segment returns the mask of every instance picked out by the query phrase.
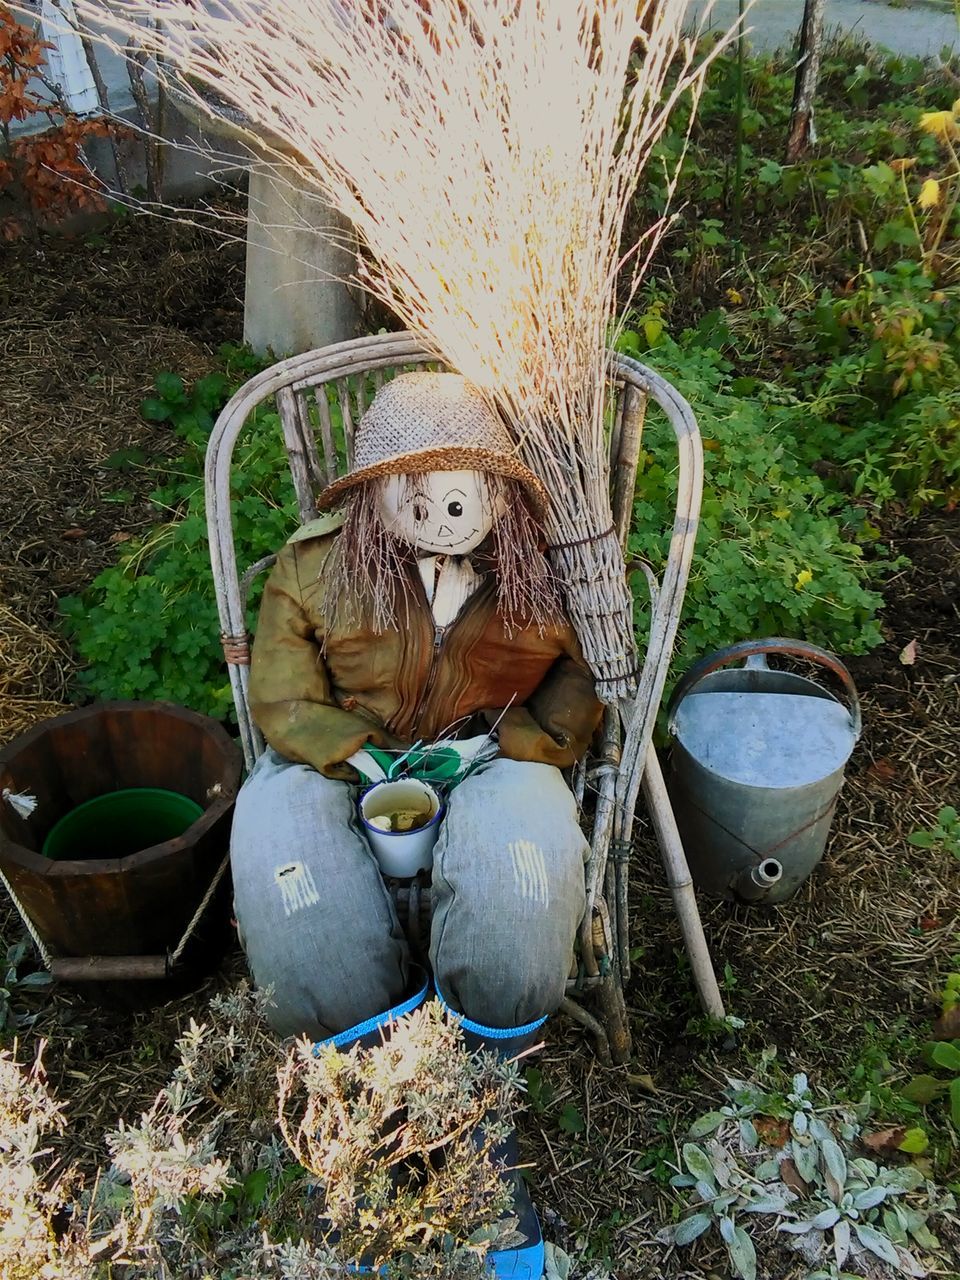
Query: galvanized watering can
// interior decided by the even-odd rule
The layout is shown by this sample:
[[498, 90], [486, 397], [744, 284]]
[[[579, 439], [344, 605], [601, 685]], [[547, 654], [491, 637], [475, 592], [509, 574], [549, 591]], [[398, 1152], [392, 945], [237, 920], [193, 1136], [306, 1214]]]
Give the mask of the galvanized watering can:
[[[747, 901], [783, 902], [793, 894], [822, 858], [846, 763], [861, 732], [861, 714], [856, 690], [847, 668], [835, 656], [815, 646], [788, 639], [772, 638], [737, 644], [697, 662], [678, 683], [668, 706], [668, 728], [672, 737], [670, 793], [693, 879], [700, 888], [717, 897]], [[765, 654], [783, 654], [821, 665], [841, 682], [849, 707], [814, 680], [768, 667]], [[746, 665], [727, 670], [729, 664], [743, 660]]]

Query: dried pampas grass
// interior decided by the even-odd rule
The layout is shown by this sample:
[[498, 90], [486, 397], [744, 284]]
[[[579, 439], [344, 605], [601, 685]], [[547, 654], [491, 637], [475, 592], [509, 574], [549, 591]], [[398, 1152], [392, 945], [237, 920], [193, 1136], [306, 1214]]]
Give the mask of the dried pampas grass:
[[546, 484], [554, 503], [545, 523], [553, 569], [566, 588], [566, 605], [605, 701], [630, 693], [636, 663], [631, 604], [610, 509], [604, 411], [607, 346], [615, 326], [618, 285], [634, 289], [665, 225], [658, 221], [623, 255], [621, 239], [629, 203], [673, 106], [684, 92], [697, 92], [704, 68], [680, 33], [687, 0], [310, 0], [124, 0], [110, 4], [78, 0], [78, 10], [131, 32], [178, 72], [183, 90], [209, 109], [203, 86], [248, 118], [280, 162], [291, 164], [349, 219], [370, 252], [359, 271], [361, 283], [434, 347], [438, 356], [481, 388], [512, 424], [520, 457]]

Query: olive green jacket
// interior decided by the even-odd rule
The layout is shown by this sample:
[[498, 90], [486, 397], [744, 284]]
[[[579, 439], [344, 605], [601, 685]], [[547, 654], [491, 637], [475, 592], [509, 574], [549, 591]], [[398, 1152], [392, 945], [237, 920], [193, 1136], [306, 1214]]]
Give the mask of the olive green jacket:
[[450, 626], [436, 629], [414, 558], [407, 563], [409, 597], [416, 601], [402, 627], [377, 634], [363, 627], [324, 629], [325, 568], [338, 534], [313, 537], [299, 535], [282, 549], [265, 587], [252, 657], [249, 697], [253, 717], [270, 745], [288, 759], [308, 764], [331, 777], [356, 780], [356, 772], [343, 762], [365, 745], [393, 747], [433, 741], [456, 722], [463, 722], [461, 735], [490, 728], [508, 706], [496, 730], [502, 756], [568, 767], [584, 753], [603, 713], [573, 630], [565, 620], [540, 630], [534, 625], [519, 625], [508, 635], [497, 609], [495, 574], [491, 569]]

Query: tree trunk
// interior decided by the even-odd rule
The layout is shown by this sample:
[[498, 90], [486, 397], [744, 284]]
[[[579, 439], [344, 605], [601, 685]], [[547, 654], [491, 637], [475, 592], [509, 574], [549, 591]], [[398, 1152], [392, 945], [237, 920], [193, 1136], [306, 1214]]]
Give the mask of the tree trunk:
[[797, 162], [815, 138], [813, 125], [814, 103], [818, 81], [824, 34], [824, 17], [826, 0], [805, 0], [804, 11], [799, 41], [799, 53], [790, 123], [786, 148], [786, 163], [792, 164]]

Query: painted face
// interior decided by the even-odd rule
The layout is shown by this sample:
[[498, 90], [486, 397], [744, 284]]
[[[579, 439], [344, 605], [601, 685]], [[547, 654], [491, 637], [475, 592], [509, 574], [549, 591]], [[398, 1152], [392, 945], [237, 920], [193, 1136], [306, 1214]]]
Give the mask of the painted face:
[[387, 530], [420, 550], [434, 554], [466, 555], [475, 549], [488, 534], [497, 515], [487, 476], [477, 471], [442, 471], [413, 475], [392, 475], [383, 480], [380, 497], [380, 513]]

